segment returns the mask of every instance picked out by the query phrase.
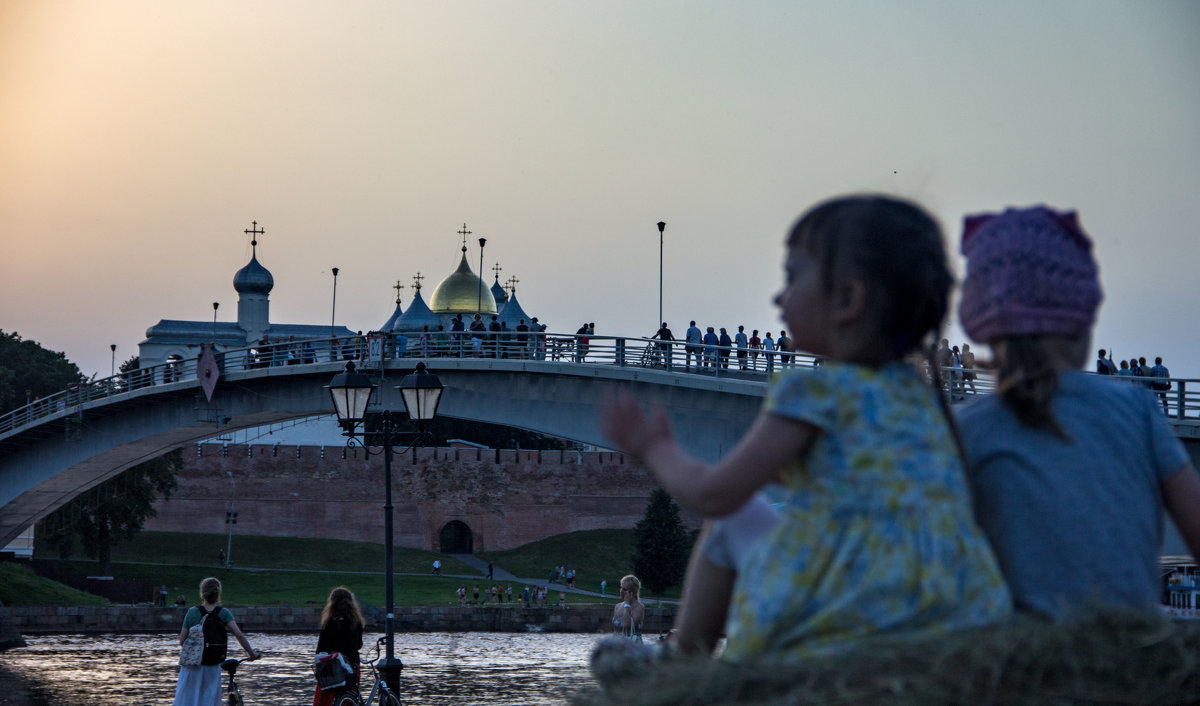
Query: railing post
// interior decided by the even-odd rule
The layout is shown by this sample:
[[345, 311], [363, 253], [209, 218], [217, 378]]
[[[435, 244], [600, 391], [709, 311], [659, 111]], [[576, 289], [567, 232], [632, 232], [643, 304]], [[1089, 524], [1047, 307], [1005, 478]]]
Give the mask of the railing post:
[[626, 346], [626, 340], [623, 338], [615, 339], [616, 349], [616, 365], [623, 368], [626, 364], [625, 356]]
[[1177, 418], [1181, 420], [1185, 418], [1186, 383], [1187, 382], [1183, 380], [1177, 380], [1177, 393], [1176, 397], [1177, 411]]

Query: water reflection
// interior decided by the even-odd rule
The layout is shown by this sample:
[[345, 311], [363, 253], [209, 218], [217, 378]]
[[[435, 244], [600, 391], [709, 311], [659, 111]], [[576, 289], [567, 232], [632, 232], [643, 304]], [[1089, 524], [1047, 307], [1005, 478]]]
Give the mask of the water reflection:
[[[588, 668], [588, 655], [597, 638], [593, 635], [540, 633], [405, 633], [398, 636], [398, 655], [405, 663], [401, 685], [404, 704], [557, 704], [566, 702], [570, 694], [593, 683]], [[173, 698], [178, 656], [177, 635], [73, 636], [26, 638], [30, 646], [2, 653], [0, 665], [6, 679], [16, 678], [21, 684], [0, 683], [0, 704], [29, 702], [32, 706], [56, 706], [85, 702], [92, 706], [124, 705], [131, 703], [169, 704]], [[314, 682], [308, 666], [316, 641], [316, 634], [255, 635], [253, 645], [267, 654], [262, 660], [243, 664], [237, 678], [247, 705], [292, 706], [311, 703]], [[30, 691], [29, 697], [17, 697], [21, 685]], [[231, 640], [231, 655], [241, 656], [241, 651]], [[364, 637], [364, 643], [373, 645], [377, 635]]]

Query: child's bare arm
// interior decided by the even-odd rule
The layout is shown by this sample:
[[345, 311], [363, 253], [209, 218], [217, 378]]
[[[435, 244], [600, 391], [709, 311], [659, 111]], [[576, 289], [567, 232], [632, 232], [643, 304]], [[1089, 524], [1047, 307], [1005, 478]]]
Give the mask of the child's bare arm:
[[1200, 477], [1189, 462], [1161, 485], [1165, 506], [1194, 558], [1200, 559]]

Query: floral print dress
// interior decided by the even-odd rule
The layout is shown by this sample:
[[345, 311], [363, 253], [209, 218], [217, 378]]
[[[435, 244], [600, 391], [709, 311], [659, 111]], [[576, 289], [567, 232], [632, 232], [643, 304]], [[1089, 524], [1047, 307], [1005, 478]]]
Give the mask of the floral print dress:
[[768, 413], [809, 424], [821, 430], [807, 457], [785, 468], [780, 476], [784, 489], [780, 523], [742, 558], [731, 608], [725, 656], [735, 660], [767, 653], [801, 657], [840, 651], [867, 637], [890, 635], [914, 636], [940, 633], [987, 624], [1011, 615], [1011, 598], [989, 545], [974, 520], [962, 464], [950, 430], [932, 389], [912, 367], [896, 363], [878, 369], [830, 362], [815, 370], [791, 372], [775, 379], [765, 407]]

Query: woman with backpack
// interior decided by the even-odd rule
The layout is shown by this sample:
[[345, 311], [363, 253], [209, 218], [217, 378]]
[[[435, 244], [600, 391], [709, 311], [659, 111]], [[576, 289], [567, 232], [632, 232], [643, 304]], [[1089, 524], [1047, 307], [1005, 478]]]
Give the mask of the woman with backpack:
[[[354, 672], [340, 689], [355, 687], [359, 683], [360, 661], [359, 651], [362, 647], [365, 621], [355, 596], [348, 588], [341, 586], [332, 589], [322, 613], [320, 631], [317, 644], [317, 654], [319, 660], [322, 654], [329, 655], [339, 653]], [[324, 690], [318, 684], [314, 697], [313, 706], [332, 706], [339, 691], [334, 689]]]
[[[173, 706], [221, 706], [221, 675], [220, 664], [226, 659], [227, 643], [226, 632], [231, 633], [251, 658], [256, 659], [262, 655], [253, 649], [239, 628], [231, 612], [219, 605], [221, 586], [219, 579], [211, 577], [203, 580], [200, 584], [201, 605], [190, 608], [186, 614], [179, 638], [181, 649], [181, 664]], [[200, 627], [198, 632], [201, 637], [199, 664], [188, 664], [195, 658], [195, 637], [189, 643], [189, 635], [194, 627]]]

